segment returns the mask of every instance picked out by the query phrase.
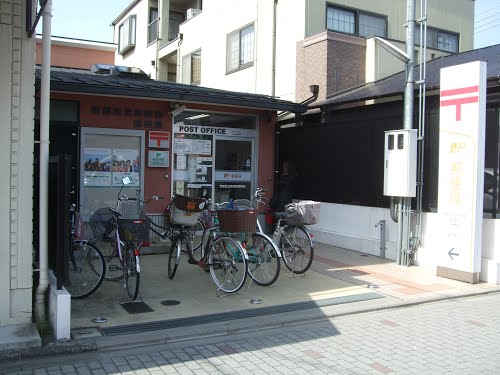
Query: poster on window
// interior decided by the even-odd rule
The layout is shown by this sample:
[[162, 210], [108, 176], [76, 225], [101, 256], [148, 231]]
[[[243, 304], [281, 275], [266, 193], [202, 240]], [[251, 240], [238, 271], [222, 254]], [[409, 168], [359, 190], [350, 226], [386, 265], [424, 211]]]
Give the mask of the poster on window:
[[83, 172], [84, 186], [93, 187], [107, 187], [111, 186], [111, 174], [112, 154], [111, 149], [97, 148], [84, 148], [83, 167]]
[[122, 186], [122, 179], [129, 176], [130, 182], [129, 186], [139, 186], [140, 178], [140, 165], [139, 150], [135, 149], [113, 149], [113, 155], [114, 159], [113, 160], [112, 170], [113, 174], [113, 181], [112, 179], [113, 186]]

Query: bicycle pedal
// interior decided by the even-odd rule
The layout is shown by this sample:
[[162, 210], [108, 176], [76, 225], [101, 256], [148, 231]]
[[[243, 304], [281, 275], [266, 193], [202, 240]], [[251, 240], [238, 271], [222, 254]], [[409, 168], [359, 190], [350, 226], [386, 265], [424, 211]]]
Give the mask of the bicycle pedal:
[[188, 259], [188, 264], [199, 264], [197, 263], [199, 262], [194, 259]]
[[121, 269], [119, 266], [115, 265], [109, 265], [109, 268], [108, 268], [110, 272], [122, 270]]

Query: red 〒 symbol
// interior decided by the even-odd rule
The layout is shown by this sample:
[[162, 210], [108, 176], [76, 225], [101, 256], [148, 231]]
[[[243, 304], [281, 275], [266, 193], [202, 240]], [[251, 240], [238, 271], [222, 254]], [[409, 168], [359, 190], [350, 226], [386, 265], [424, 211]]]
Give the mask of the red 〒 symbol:
[[441, 107], [448, 106], [456, 106], [456, 121], [461, 121], [461, 107], [463, 104], [478, 103], [479, 95], [479, 86], [469, 86], [471, 87], [457, 88], [459, 89], [443, 90], [440, 94], [441, 98], [440, 105]]

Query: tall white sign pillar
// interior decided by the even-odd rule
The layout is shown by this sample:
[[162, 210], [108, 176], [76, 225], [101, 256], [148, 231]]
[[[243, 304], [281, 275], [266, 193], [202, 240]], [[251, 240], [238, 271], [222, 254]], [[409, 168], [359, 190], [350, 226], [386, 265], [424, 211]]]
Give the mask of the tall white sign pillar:
[[461, 65], [441, 69], [440, 98], [439, 186], [438, 195], [438, 212], [442, 224], [440, 249], [437, 254], [438, 258], [437, 275], [473, 283], [478, 282], [481, 265], [481, 252], [483, 205], [486, 94], [486, 63], [478, 61]]

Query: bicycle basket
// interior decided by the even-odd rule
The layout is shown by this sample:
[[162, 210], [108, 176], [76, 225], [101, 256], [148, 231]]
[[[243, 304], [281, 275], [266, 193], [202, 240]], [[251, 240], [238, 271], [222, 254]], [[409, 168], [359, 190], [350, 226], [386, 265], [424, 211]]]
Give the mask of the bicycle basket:
[[205, 205], [205, 200], [201, 198], [187, 197], [188, 196], [179, 195], [175, 195], [174, 200], [174, 206], [180, 210], [194, 212], [201, 212], [203, 209]]
[[217, 210], [217, 215], [219, 222], [221, 232], [249, 232], [251, 233], [256, 232], [257, 220], [257, 209], [233, 210]]
[[310, 225], [315, 224], [319, 221], [320, 206], [320, 202], [310, 201], [300, 201], [302, 202], [286, 204], [285, 209], [285, 213], [287, 221], [290, 225]]
[[118, 229], [119, 235], [121, 240], [126, 241], [146, 242], [149, 241], [150, 224], [150, 220], [146, 218], [136, 219], [123, 219], [119, 218], [118, 221]]
[[91, 232], [90, 236], [90, 240], [96, 241], [100, 241], [103, 237], [108, 236], [112, 233], [113, 229], [113, 225], [112, 220], [113, 216], [109, 208], [100, 208], [93, 213], [90, 218], [89, 221]]
[[120, 218], [127, 219], [132, 219], [141, 217], [143, 213], [142, 207], [140, 205], [138, 200], [124, 200], [120, 201], [118, 212], [121, 214]]
[[175, 205], [171, 208], [170, 217], [170, 221], [174, 224], [178, 225], [191, 226], [195, 226], [198, 219], [201, 216], [202, 212], [194, 212], [186, 210], [180, 209]]
[[237, 210], [238, 209], [252, 209], [256, 208], [254, 203], [251, 201], [247, 199], [235, 199], [233, 203]]

